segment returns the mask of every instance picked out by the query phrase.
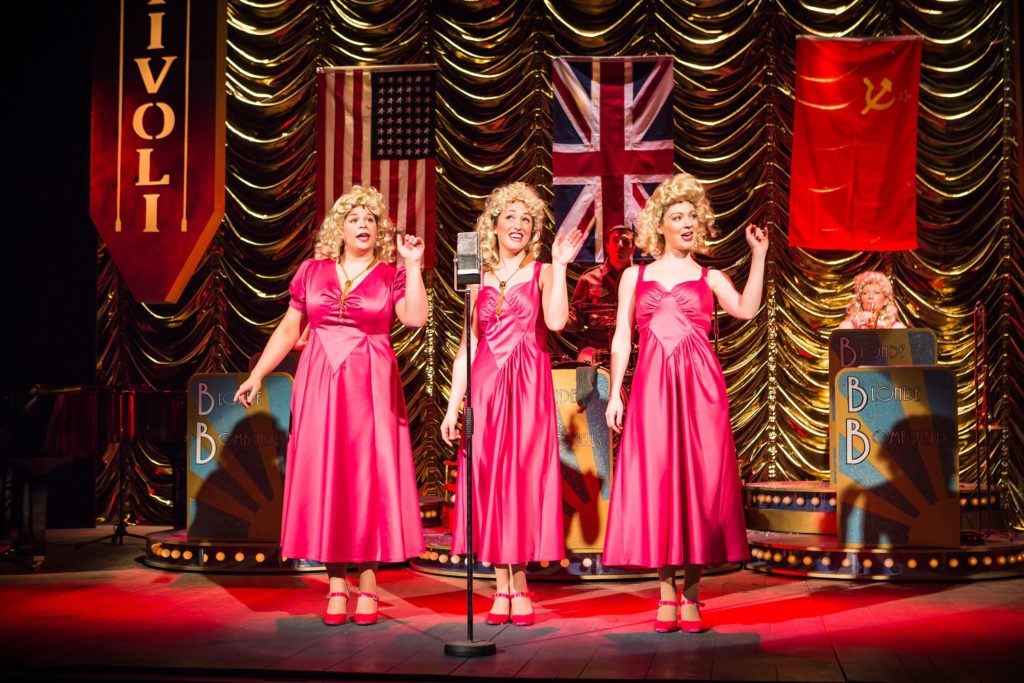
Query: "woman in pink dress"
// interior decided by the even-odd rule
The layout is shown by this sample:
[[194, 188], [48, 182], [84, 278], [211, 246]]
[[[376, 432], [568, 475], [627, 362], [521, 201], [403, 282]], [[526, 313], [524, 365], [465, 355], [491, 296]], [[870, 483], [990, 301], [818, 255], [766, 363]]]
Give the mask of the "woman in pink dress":
[[888, 277], [884, 273], [876, 271], [864, 271], [854, 278], [854, 299], [848, 307], [846, 317], [839, 325], [839, 329], [897, 329], [907, 327], [899, 318], [899, 314], [894, 301], [893, 289]]
[[[527, 625], [534, 623], [534, 610], [524, 574], [527, 561], [558, 561], [564, 557], [560, 473], [550, 357], [547, 350], [547, 330], [560, 331], [568, 319], [566, 269], [583, 239], [578, 230], [553, 241], [551, 265], [538, 263], [545, 205], [530, 185], [517, 182], [494, 190], [477, 222], [484, 272], [482, 285], [473, 298], [473, 312], [469, 340], [473, 354], [472, 403], [475, 419], [473, 442], [473, 544], [478, 560], [495, 565], [496, 593], [487, 623]], [[442, 437], [450, 446], [459, 436], [457, 423], [467, 384], [465, 359], [467, 338], [465, 330], [454, 362], [448, 411], [441, 425]], [[466, 537], [463, 505], [456, 503], [452, 553], [465, 553]], [[459, 455], [461, 472], [465, 457], [464, 444]]]
[[358, 564], [359, 588], [353, 622], [367, 625], [377, 621], [376, 570], [379, 562], [402, 562], [424, 551], [407, 414], [399, 371], [389, 336], [394, 316], [409, 327], [421, 327], [427, 319], [427, 301], [421, 271], [424, 243], [413, 235], [399, 235], [396, 248], [405, 268], [395, 268], [396, 240], [382, 196], [373, 188], [356, 186], [337, 200], [320, 228], [319, 243], [329, 258], [303, 261], [290, 285], [290, 307], [269, 340], [259, 362], [235, 395], [247, 407], [257, 400], [262, 379], [277, 366], [295, 344], [307, 320], [311, 331], [296, 371], [292, 403], [292, 430], [288, 447], [281, 537], [282, 555], [324, 562], [330, 582], [325, 621], [329, 626], [345, 623], [350, 595], [346, 578], [347, 564]]
[[[606, 414], [610, 428], [622, 432], [611, 497], [603, 559], [606, 564], [657, 568], [660, 590], [655, 631], [702, 631], [697, 589], [703, 565], [746, 560], [748, 553], [738, 471], [723, 372], [708, 340], [715, 297], [726, 312], [741, 319], [753, 318], [760, 306], [768, 241], [766, 232], [751, 224], [745, 231], [751, 250], [751, 266], [744, 292], [739, 293], [724, 273], [699, 266], [693, 254], [704, 251], [714, 216], [703, 188], [693, 176], [683, 173], [664, 181], [650, 197], [638, 221], [636, 245], [656, 259], [652, 264], [629, 268], [622, 277], [612, 351], [610, 399]], [[620, 391], [630, 352], [630, 333], [635, 323], [639, 328], [640, 348], [625, 418]], [[675, 577], [678, 567], [685, 568], [681, 603], [676, 591]]]

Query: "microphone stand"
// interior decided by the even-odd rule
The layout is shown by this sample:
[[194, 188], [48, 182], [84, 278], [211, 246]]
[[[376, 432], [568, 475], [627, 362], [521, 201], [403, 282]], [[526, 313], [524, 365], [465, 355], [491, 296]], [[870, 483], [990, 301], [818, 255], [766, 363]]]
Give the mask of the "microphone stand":
[[459, 477], [465, 483], [463, 495], [465, 508], [466, 549], [465, 565], [467, 572], [467, 639], [446, 642], [444, 648], [445, 654], [460, 657], [472, 657], [493, 655], [497, 652], [495, 642], [487, 640], [474, 640], [473, 627], [473, 573], [475, 561], [473, 553], [473, 528], [472, 505], [473, 477], [472, 463], [473, 459], [473, 439], [474, 425], [471, 396], [472, 353], [471, 334], [471, 289], [467, 285], [464, 290], [464, 328], [466, 332], [466, 392], [463, 423], [463, 437], [465, 441], [465, 472], [460, 472]]

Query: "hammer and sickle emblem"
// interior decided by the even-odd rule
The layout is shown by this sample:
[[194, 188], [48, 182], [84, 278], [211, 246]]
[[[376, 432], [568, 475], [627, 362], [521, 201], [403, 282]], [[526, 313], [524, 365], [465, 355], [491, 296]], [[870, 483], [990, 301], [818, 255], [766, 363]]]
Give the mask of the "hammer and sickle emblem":
[[878, 101], [887, 94], [891, 93], [892, 83], [888, 78], [883, 78], [876, 92], [875, 87], [869, 78], [866, 77], [862, 79], [866, 87], [865, 100], [865, 105], [860, 114], [864, 115], [873, 110], [881, 111], [890, 107], [895, 100], [891, 97], [887, 102], [881, 103]]

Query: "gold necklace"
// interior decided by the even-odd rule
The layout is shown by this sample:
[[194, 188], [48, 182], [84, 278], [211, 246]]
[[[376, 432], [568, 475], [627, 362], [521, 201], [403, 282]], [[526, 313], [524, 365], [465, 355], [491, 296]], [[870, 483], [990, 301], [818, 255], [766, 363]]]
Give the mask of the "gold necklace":
[[509, 281], [532, 260], [532, 254], [528, 251], [520, 263], [503, 282], [495, 271], [494, 275], [499, 282], [499, 298], [495, 312], [495, 319], [499, 321], [502, 310], [506, 287]]
[[373, 267], [378, 260], [375, 254], [373, 258], [365, 268], [353, 277], [349, 277], [341, 257], [337, 262], [343, 274], [346, 279], [342, 291], [339, 303], [339, 320], [343, 315], [343, 310], [345, 301], [353, 285], [353, 282]]

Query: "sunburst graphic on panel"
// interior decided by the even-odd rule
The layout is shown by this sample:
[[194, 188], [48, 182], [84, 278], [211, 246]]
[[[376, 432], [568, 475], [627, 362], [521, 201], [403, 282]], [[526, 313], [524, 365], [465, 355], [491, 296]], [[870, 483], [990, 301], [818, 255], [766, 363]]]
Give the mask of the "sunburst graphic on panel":
[[576, 368], [556, 368], [553, 372], [559, 448], [566, 547], [574, 551], [588, 551], [601, 550], [603, 546], [610, 494], [612, 465], [611, 446], [605, 415], [610, 380], [606, 370], [587, 366]]
[[291, 377], [275, 374], [266, 378], [259, 398], [249, 410], [229, 400], [244, 375], [199, 375], [190, 382], [189, 429], [189, 469], [188, 473], [189, 513], [188, 537], [193, 540], [275, 542], [279, 540], [283, 491], [284, 458], [287, 449], [291, 387]]
[[950, 371], [934, 367], [899, 367], [844, 370], [836, 379], [837, 404], [835, 428], [838, 436], [835, 460], [838, 464], [839, 533], [842, 543], [852, 546], [958, 547], [959, 537], [955, 379]]

